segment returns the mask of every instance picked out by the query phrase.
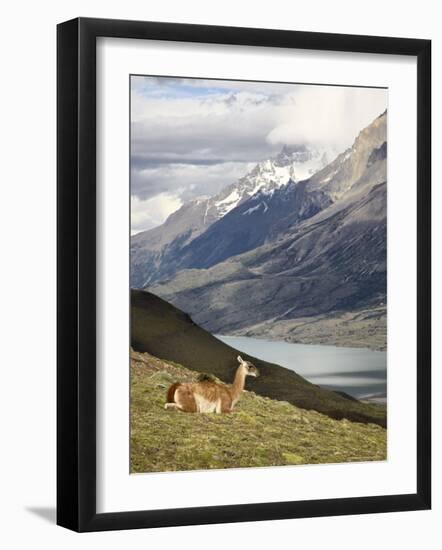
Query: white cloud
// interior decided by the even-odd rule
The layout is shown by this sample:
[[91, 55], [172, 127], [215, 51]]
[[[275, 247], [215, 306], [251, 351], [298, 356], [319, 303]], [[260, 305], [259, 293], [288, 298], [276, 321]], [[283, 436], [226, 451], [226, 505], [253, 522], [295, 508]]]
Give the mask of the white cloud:
[[195, 197], [214, 195], [227, 185], [234, 182], [253, 167], [255, 163], [246, 163], [225, 162], [211, 165], [188, 164], [172, 163], [154, 165], [140, 170], [133, 170], [131, 180], [132, 194], [144, 199], [163, 193], [166, 188], [169, 193], [182, 197], [182, 200], [188, 200]]
[[382, 89], [373, 89], [321, 86], [299, 87], [297, 94], [292, 96], [293, 102], [285, 104], [284, 113], [284, 121], [277, 124], [266, 137], [270, 144], [295, 144], [308, 142], [332, 147], [338, 150], [343, 150], [352, 144], [358, 133], [387, 108], [387, 91]]
[[149, 229], [163, 223], [169, 215], [178, 209], [183, 204], [179, 196], [166, 193], [161, 193], [147, 200], [143, 200], [133, 195], [131, 198], [131, 235], [144, 230]]
[[132, 96], [132, 155], [140, 160], [155, 161], [169, 160], [204, 163], [228, 161], [259, 161], [273, 148], [266, 140], [266, 136], [274, 127], [276, 122], [284, 118], [277, 115], [281, 107], [274, 99], [261, 94], [243, 92], [233, 93], [228, 92], [213, 96], [190, 98], [145, 98], [136, 93]]

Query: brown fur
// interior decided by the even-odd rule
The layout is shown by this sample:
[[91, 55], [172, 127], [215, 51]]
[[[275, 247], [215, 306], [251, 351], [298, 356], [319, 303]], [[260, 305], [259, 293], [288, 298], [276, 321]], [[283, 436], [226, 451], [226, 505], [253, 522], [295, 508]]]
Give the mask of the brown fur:
[[167, 392], [167, 398], [166, 396], [167, 403], [173, 403], [174, 401], [175, 390], [182, 384], [179, 383], [173, 383], [169, 388]]
[[234, 380], [231, 386], [211, 380], [203, 379], [197, 382], [181, 383], [174, 383], [169, 389], [167, 393], [167, 400], [165, 408], [174, 408], [186, 412], [206, 412], [227, 413], [232, 411], [244, 388], [246, 376], [258, 376], [258, 372], [255, 366], [248, 362], [243, 360], [238, 355], [238, 360], [240, 364], [236, 372]]

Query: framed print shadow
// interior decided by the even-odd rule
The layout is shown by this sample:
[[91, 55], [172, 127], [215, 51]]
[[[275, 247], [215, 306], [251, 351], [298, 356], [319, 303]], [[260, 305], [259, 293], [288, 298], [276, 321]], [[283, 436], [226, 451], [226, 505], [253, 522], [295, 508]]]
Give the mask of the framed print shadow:
[[430, 509], [431, 501], [430, 213], [431, 209], [431, 43], [427, 40], [259, 29], [77, 18], [57, 26], [58, 345], [57, 366], [57, 524], [78, 532]]

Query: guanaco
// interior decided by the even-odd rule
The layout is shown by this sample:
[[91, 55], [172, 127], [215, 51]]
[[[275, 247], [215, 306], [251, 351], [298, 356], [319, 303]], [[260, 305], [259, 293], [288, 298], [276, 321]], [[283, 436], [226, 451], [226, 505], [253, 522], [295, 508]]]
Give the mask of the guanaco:
[[186, 412], [209, 413], [227, 413], [231, 412], [238, 401], [245, 386], [245, 380], [247, 376], [251, 376], [255, 377], [259, 376], [258, 369], [251, 363], [238, 356], [239, 367], [237, 368], [233, 383], [228, 385], [211, 380], [209, 376], [197, 382], [179, 383], [172, 384], [168, 390], [167, 395], [167, 401], [165, 405], [165, 409], [175, 409]]

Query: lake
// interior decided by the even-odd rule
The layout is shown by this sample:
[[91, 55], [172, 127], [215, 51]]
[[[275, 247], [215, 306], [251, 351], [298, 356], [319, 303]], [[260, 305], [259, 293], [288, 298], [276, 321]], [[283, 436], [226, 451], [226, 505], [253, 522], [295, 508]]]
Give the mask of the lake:
[[374, 351], [367, 349], [349, 348], [319, 345], [295, 344], [282, 341], [270, 341], [248, 337], [236, 336], [214, 335], [220, 340], [232, 347], [257, 358], [280, 365], [296, 372], [314, 384], [336, 391], [343, 391], [359, 399], [368, 399], [379, 402], [386, 402], [387, 381], [386, 362], [386, 351]]

